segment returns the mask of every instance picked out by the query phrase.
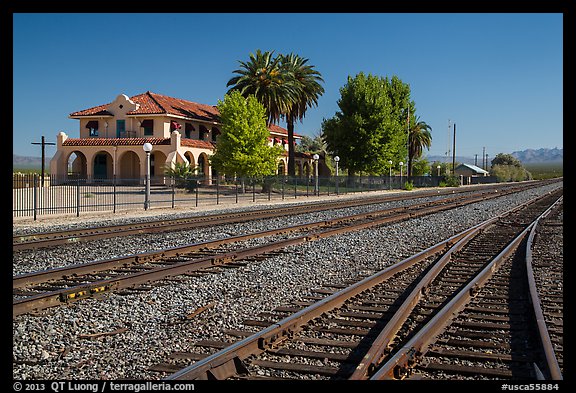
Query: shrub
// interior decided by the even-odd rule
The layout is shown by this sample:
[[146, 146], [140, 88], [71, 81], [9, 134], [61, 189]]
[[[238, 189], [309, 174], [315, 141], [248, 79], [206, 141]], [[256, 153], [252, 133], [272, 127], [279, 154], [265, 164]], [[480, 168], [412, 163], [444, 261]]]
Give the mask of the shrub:
[[445, 187], [456, 187], [460, 186], [460, 180], [459, 176], [453, 175], [447, 175], [444, 177], [445, 181]]

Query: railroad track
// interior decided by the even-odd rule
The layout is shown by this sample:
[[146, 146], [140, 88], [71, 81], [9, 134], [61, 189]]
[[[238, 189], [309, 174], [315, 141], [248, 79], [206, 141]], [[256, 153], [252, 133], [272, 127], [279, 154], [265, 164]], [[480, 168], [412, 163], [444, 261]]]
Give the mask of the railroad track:
[[[236, 267], [244, 265], [252, 260], [260, 260], [283, 250], [289, 246], [343, 233], [421, 216], [501, 196], [518, 191], [515, 187], [496, 192], [488, 190], [477, 193], [450, 196], [439, 200], [377, 211], [283, 228], [237, 236], [150, 252], [103, 260], [18, 275], [13, 277], [13, 316], [33, 312], [83, 299], [102, 295], [114, 291], [129, 292], [152, 288], [156, 285], [167, 285], [172, 280], [178, 280], [177, 276], [210, 273], [226, 267]], [[255, 246], [248, 246], [244, 243], [256, 239], [266, 239], [266, 243]]]
[[[562, 189], [521, 205], [506, 213], [477, 225], [358, 282], [317, 289], [315, 295], [291, 305], [280, 307], [243, 322], [245, 330], [226, 331], [229, 341], [207, 340], [197, 342], [192, 351], [175, 353], [163, 363], [153, 366], [150, 370], [172, 373], [166, 379], [306, 379], [398, 379], [424, 377], [446, 379], [446, 375], [470, 375], [474, 378], [562, 379], [552, 345], [543, 337], [550, 327], [537, 328], [538, 299], [537, 290], [527, 279], [530, 263], [524, 258], [526, 246], [531, 249], [530, 233], [537, 228], [536, 223], [561, 196]], [[540, 299], [557, 292], [548, 292], [549, 286], [538, 287]], [[468, 346], [447, 348], [450, 343], [462, 345], [465, 339]], [[558, 322], [561, 315], [544, 313]]]
[[[118, 225], [98, 226], [69, 230], [13, 235], [13, 251], [50, 247], [66, 244], [73, 244], [101, 239], [148, 233], [159, 233], [235, 223], [245, 222], [260, 219], [267, 219], [278, 217], [351, 207], [434, 196], [450, 195], [470, 192], [470, 189], [416, 191], [410, 194], [390, 195], [367, 198], [314, 203], [265, 209], [198, 216], [183, 218], [155, 220]], [[536, 187], [559, 180], [558, 179], [528, 182], [522, 184], [504, 185], [489, 185], [475, 187], [473, 191], [488, 192], [498, 190], [504, 191], [515, 190], [519, 191], [527, 188]]]

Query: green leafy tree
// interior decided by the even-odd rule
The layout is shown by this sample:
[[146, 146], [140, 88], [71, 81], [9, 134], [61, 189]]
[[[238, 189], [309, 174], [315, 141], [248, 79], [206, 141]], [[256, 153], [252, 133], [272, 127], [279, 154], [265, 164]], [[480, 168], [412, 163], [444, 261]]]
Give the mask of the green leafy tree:
[[412, 173], [413, 176], [422, 176], [429, 172], [430, 165], [427, 159], [425, 158], [419, 158], [414, 160], [413, 164]]
[[518, 159], [510, 154], [498, 153], [491, 162], [491, 167], [490, 171], [491, 175], [496, 176], [500, 182], [511, 181], [517, 181], [532, 180], [532, 174], [527, 170], [526, 170]]
[[[214, 153], [210, 158], [211, 165], [220, 172], [241, 177], [259, 177], [273, 175], [276, 171], [278, 158], [284, 151], [282, 147], [278, 145], [272, 147], [268, 146], [268, 139], [269, 133], [266, 121], [266, 112], [264, 108], [255, 97], [250, 95], [246, 99], [239, 91], [233, 91], [225, 95], [223, 102], [219, 100], [217, 106], [222, 124], [222, 132]], [[241, 188], [244, 190], [244, 183]]]
[[414, 121], [410, 121], [409, 136], [409, 150], [407, 170], [408, 172], [408, 176], [412, 176], [413, 166], [413, 160], [421, 157], [424, 146], [428, 149], [430, 148], [432, 143], [431, 128], [428, 124], [423, 121], [420, 121], [420, 117], [417, 117]]
[[288, 55], [279, 55], [280, 61], [280, 68], [287, 79], [291, 81], [291, 87], [296, 87], [296, 96], [288, 111], [284, 113], [287, 125], [288, 141], [288, 175], [295, 176], [295, 159], [294, 136], [294, 123], [298, 120], [302, 121], [308, 108], [313, 106], [317, 106], [319, 97], [324, 93], [324, 89], [320, 84], [323, 80], [320, 73], [314, 69], [314, 66], [307, 64], [308, 60], [292, 53]]
[[520, 161], [515, 157], [510, 154], [498, 153], [495, 157], [491, 162], [492, 167], [493, 166], [498, 165], [510, 165], [518, 167], [522, 167], [522, 165]]
[[392, 160], [397, 163], [406, 157], [407, 149], [407, 137], [406, 118], [403, 114], [402, 106], [406, 107], [409, 95], [409, 87], [395, 77], [391, 81], [385, 78], [365, 74], [361, 72], [353, 78], [349, 76], [346, 85], [340, 89], [341, 97], [338, 102], [339, 110], [333, 118], [322, 120], [322, 137], [326, 144], [330, 153], [339, 156], [342, 167], [348, 169], [349, 176], [353, 176], [360, 171], [374, 174], [387, 172], [388, 160]]
[[313, 138], [309, 136], [303, 135], [300, 140], [300, 144], [296, 146], [296, 152], [313, 153], [318, 153], [325, 150], [326, 146], [320, 135]]
[[504, 182], [517, 181], [532, 180], [532, 174], [524, 168], [520, 166], [510, 165], [493, 165], [490, 171], [491, 175], [496, 176], [499, 182]]

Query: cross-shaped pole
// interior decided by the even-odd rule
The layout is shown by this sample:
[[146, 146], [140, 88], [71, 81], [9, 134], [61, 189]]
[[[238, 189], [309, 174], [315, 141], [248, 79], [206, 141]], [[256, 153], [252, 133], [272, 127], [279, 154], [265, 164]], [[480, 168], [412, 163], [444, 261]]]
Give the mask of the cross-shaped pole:
[[45, 138], [43, 135], [41, 138], [41, 142], [35, 143], [34, 141], [30, 144], [41, 145], [42, 152], [41, 165], [41, 186], [43, 187], [44, 186], [44, 182], [45, 162], [45, 146], [48, 145], [55, 145], [55, 143], [47, 142], [45, 142]]

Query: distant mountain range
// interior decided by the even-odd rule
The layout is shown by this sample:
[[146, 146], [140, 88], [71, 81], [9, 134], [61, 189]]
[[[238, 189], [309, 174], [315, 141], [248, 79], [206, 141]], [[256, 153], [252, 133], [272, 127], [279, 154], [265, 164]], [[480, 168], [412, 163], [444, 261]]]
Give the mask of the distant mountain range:
[[[41, 157], [20, 156], [20, 155], [13, 154], [13, 169], [41, 169]], [[49, 167], [50, 161], [52, 157], [45, 157], [45, 169]]]
[[[523, 164], [542, 163], [558, 163], [563, 161], [563, 149], [553, 148], [542, 148], [538, 149], [529, 149], [521, 151], [516, 151], [509, 154], [519, 159]], [[22, 156], [13, 154], [13, 168], [18, 169], [41, 169], [41, 157]], [[480, 156], [476, 159], [473, 157], [455, 156], [455, 161], [462, 163], [474, 164], [482, 167], [482, 157]], [[431, 162], [435, 161], [446, 162], [446, 156], [425, 156]], [[49, 168], [49, 164], [52, 157], [47, 157], [45, 161], [45, 168]], [[488, 159], [489, 163], [494, 157], [489, 155]], [[452, 157], [450, 156], [447, 161], [452, 163]]]
[[[528, 149], [521, 151], [516, 151], [506, 154], [510, 154], [519, 160], [523, 164], [546, 163], [559, 163], [563, 162], [563, 149], [553, 148], [554, 149], [546, 148], [541, 148], [539, 149]], [[474, 164], [481, 167], [482, 165], [482, 159], [481, 155], [476, 158], [472, 157], [456, 156], [454, 161], [461, 163]], [[429, 162], [437, 161], [442, 162], [446, 162], [446, 156], [426, 156]], [[488, 165], [496, 157], [488, 155]], [[449, 156], [448, 162], [452, 163], [452, 156]]]
[[554, 149], [544, 148], [538, 149], [529, 149], [521, 151], [516, 151], [510, 154], [517, 158], [523, 163], [554, 163], [563, 161], [563, 149], [553, 148]]

